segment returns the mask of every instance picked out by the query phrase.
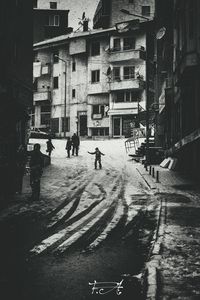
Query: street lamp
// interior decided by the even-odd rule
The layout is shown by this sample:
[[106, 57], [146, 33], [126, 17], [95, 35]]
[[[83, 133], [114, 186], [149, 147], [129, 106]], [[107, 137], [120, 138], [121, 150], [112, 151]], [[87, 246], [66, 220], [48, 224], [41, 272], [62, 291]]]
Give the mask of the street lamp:
[[66, 79], [67, 73], [67, 61], [66, 61], [58, 56], [59, 55], [54, 55], [54, 57], [55, 57], [62, 61], [63, 63], [64, 61], [65, 67], [65, 73], [64, 71], [65, 76], [64, 95], [64, 117], [63, 122], [64, 120], [63, 124], [64, 134], [64, 138], [66, 138], [66, 81], [67, 77]]
[[[146, 34], [146, 164], [149, 164], [149, 105], [150, 101], [149, 88], [149, 55], [148, 48], [150, 36], [149, 35], [149, 29], [147, 29]], [[127, 10], [123, 9], [120, 10], [120, 11], [125, 14], [138, 17], [143, 19], [147, 21], [152, 21], [152, 19], [144, 16], [132, 13]]]

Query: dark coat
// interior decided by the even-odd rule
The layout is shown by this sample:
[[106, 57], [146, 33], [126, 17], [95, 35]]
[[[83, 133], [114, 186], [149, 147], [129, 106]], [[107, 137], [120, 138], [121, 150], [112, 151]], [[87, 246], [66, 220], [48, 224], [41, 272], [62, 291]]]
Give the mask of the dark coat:
[[66, 148], [64, 149], [68, 150], [71, 150], [72, 142], [71, 140], [68, 140], [66, 144]]
[[78, 147], [80, 144], [80, 140], [78, 136], [74, 134], [72, 137], [72, 144], [74, 147]]

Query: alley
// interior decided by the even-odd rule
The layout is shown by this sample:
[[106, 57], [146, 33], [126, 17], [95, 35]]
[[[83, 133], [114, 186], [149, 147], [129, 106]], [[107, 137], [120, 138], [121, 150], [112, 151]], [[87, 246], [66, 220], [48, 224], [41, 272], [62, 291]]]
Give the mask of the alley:
[[[87, 283], [95, 281], [121, 281], [123, 274], [135, 274], [140, 273], [148, 252], [151, 235], [156, 225], [155, 216], [155, 209], [158, 204], [154, 196], [137, 171], [136, 165], [125, 152], [124, 139], [118, 140], [96, 141], [82, 141], [79, 156], [67, 157], [65, 146], [65, 141], [55, 140], [53, 142], [55, 149], [52, 155], [52, 164], [45, 168], [42, 180], [41, 200], [37, 202], [30, 202], [30, 188], [28, 184], [29, 176], [25, 175], [24, 184], [24, 192], [9, 209], [3, 211], [0, 216], [0, 220], [5, 230], [3, 236], [3, 242], [5, 246], [2, 250], [3, 263], [8, 273], [13, 271], [13, 263], [17, 274], [7, 274], [7, 281], [5, 286], [12, 286], [15, 280], [16, 293], [20, 293], [21, 299], [88, 299], [92, 292]], [[106, 155], [102, 157], [103, 170], [94, 170], [94, 157], [86, 152], [93, 152], [96, 146]], [[43, 154], [45, 153], [46, 145], [46, 140], [31, 140], [30, 142], [40, 142]], [[128, 288], [123, 292], [127, 299]], [[12, 249], [16, 249], [17, 253], [12, 254]], [[134, 293], [139, 293], [137, 287]], [[1, 276], [3, 277], [3, 268]], [[20, 269], [20, 278], [18, 273]]]

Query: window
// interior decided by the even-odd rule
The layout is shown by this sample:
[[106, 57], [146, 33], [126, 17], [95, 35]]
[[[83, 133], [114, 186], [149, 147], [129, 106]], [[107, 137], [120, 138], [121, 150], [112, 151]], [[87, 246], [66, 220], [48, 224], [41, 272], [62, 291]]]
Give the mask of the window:
[[124, 42], [123, 47], [124, 50], [135, 49], [135, 39], [134, 38], [126, 37], [128, 38], [124, 38]]
[[150, 6], [142, 6], [142, 15], [145, 16], [150, 16]]
[[48, 19], [48, 25], [51, 26], [59, 26], [60, 22], [60, 18], [59, 15], [50, 15]]
[[33, 8], [37, 8], [37, 3], [38, 5], [37, 1], [38, 2], [37, 0], [33, 0]]
[[51, 132], [54, 133], [58, 133], [59, 131], [59, 118], [52, 118], [51, 121]]
[[58, 77], [54, 77], [53, 80], [53, 87], [54, 89], [58, 89], [59, 83]]
[[115, 38], [113, 41], [113, 51], [120, 51], [121, 50], [120, 39], [119, 38]]
[[100, 70], [95, 70], [91, 72], [91, 82], [94, 83], [101, 81], [100, 80]]
[[76, 71], [76, 62], [77, 61], [73, 60], [72, 65], [72, 72]]
[[57, 9], [57, 2], [50, 2], [50, 9]]
[[103, 105], [93, 105], [93, 114], [101, 114], [102, 116], [103, 117], [105, 113], [105, 106]]
[[[65, 132], [63, 131], [68, 132], [70, 131], [70, 118], [68, 117], [64, 118], [63, 116], [62, 119], [62, 132]], [[65, 129], [64, 126], [64, 121], [65, 123]]]
[[91, 55], [93, 56], [100, 55], [100, 43], [98, 42], [93, 42], [91, 45]]
[[100, 128], [92, 128], [92, 136], [108, 136], [109, 134], [109, 128], [107, 127], [102, 128], [104, 127]]
[[133, 66], [127, 66], [129, 67], [124, 67], [124, 79], [136, 78], [135, 77], [135, 67]]
[[139, 93], [134, 91], [126, 91], [124, 92], [125, 91], [116, 93], [114, 98], [115, 102], [136, 102], [140, 101]]
[[120, 67], [114, 67], [113, 70], [113, 80], [120, 80]]
[[72, 98], [75, 98], [76, 96], [76, 90], [74, 89], [72, 89]]
[[41, 106], [41, 125], [50, 125], [51, 108], [51, 106], [47, 105], [46, 105], [45, 106]]
[[53, 63], [58, 63], [59, 59], [58, 60], [59, 52], [57, 51], [56, 50], [53, 54]]

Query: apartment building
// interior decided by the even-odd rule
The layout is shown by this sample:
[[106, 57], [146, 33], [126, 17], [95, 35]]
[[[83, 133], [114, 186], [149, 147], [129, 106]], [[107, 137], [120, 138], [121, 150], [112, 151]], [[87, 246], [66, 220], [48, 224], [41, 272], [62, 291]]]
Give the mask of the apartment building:
[[[159, 62], [162, 61], [162, 70], [162, 76], [165, 76], [164, 84], [158, 95], [160, 104], [160, 111], [159, 116], [161, 123], [159, 124], [163, 138], [159, 141], [166, 150], [166, 155], [172, 155], [178, 158], [180, 168], [199, 177], [200, 161], [200, 106], [199, 104], [200, 92], [200, 22], [199, 18], [200, 12], [200, 4], [198, 0], [187, 1], [174, 0], [167, 3], [164, 1], [157, 1], [157, 15], [160, 16], [160, 25], [163, 21], [162, 16], [167, 19], [166, 15], [171, 15], [172, 22], [168, 21], [168, 26], [166, 23], [166, 34], [162, 44], [158, 44], [157, 50], [160, 57]], [[162, 85], [158, 81], [158, 86]]]
[[[101, 28], [107, 28], [115, 26], [116, 23], [127, 21], [131, 21], [135, 19], [138, 19], [138, 16], [141, 16], [152, 19], [154, 18], [155, 6], [155, 0], [100, 0], [96, 9], [93, 20], [93, 27], [94, 29]], [[125, 10], [130, 14], [122, 12]]]
[[41, 0], [33, 0], [33, 37], [34, 43], [57, 36], [71, 32], [73, 29], [68, 27], [68, 17], [69, 11], [66, 6], [66, 1], [64, 0], [51, 1]]
[[98, 136], [108, 136], [113, 137], [130, 136], [132, 128], [138, 125], [137, 115], [139, 106], [145, 108], [146, 91], [145, 87], [146, 75], [145, 49], [146, 45], [145, 30], [138, 28], [127, 32], [118, 32], [115, 28], [101, 29], [89, 31], [76, 32], [63, 36], [41, 42], [34, 45], [35, 60], [34, 65], [35, 90], [34, 97], [35, 111], [32, 118], [33, 126], [53, 131], [58, 136], [64, 136], [64, 115], [66, 114], [67, 121], [66, 134], [71, 136], [75, 131], [81, 136], [95, 137]]

